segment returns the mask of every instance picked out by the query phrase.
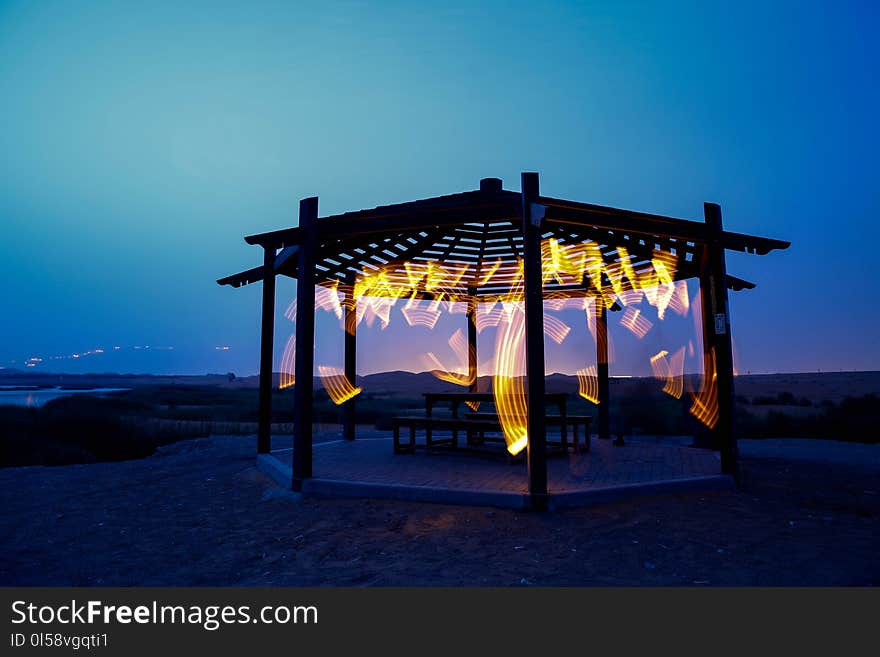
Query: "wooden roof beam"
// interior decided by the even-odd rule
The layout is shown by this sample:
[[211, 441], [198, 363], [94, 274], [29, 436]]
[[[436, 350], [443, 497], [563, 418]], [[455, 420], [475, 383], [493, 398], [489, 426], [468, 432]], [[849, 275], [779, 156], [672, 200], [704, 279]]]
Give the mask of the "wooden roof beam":
[[[547, 197], [539, 197], [538, 203], [547, 207], [546, 217], [549, 221], [564, 224], [585, 226], [637, 233], [663, 238], [705, 243], [707, 239], [706, 223], [659, 215], [623, 210], [609, 207], [563, 200]], [[725, 231], [722, 236], [725, 248], [740, 251], [764, 255], [775, 249], [787, 249], [791, 242]]]
[[[359, 235], [398, 230], [415, 230], [432, 227], [453, 226], [469, 223], [509, 220], [519, 213], [520, 194], [501, 190], [497, 192], [475, 191], [422, 201], [379, 207], [372, 209], [319, 218], [316, 223], [319, 239], [335, 236]], [[246, 243], [254, 245], [274, 244], [280, 246], [299, 243], [301, 235], [298, 227], [245, 236]]]

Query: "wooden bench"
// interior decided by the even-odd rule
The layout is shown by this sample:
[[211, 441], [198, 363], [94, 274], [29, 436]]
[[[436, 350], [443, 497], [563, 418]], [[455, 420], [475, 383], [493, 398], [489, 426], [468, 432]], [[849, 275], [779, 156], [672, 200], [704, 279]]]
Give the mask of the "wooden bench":
[[[416, 430], [422, 428], [425, 432], [427, 448], [442, 446], [458, 447], [458, 435], [460, 431], [466, 432], [468, 442], [472, 443], [474, 435], [478, 433], [482, 435], [488, 432], [494, 432], [501, 431], [501, 426], [497, 421], [489, 418], [465, 418], [414, 416], [398, 416], [392, 418], [392, 427], [394, 439], [394, 453], [414, 453], [416, 446]], [[439, 439], [434, 437], [433, 429], [443, 429], [452, 431], [452, 437]], [[401, 431], [404, 427], [408, 428], [408, 442], [401, 442]]]
[[[572, 430], [572, 436], [573, 450], [576, 454], [581, 451], [586, 452], [590, 452], [590, 424], [592, 420], [592, 416], [586, 415], [567, 415], [564, 417], [556, 415], [545, 416], [545, 420], [549, 426], [560, 426], [562, 435], [561, 439], [564, 447], [567, 451], [567, 430], [570, 426]], [[583, 451], [579, 446], [579, 428], [582, 427], [584, 436]]]
[[[568, 428], [572, 428], [572, 445], [574, 453], [590, 451], [590, 434], [589, 429], [592, 417], [588, 415], [544, 415], [545, 423], [549, 426], [560, 427], [560, 441], [547, 440], [547, 445], [562, 447], [564, 451], [568, 451]], [[497, 415], [493, 413], [469, 413], [464, 417], [482, 420], [493, 420], [498, 424]], [[579, 444], [579, 430], [582, 426], [584, 438], [583, 450]]]

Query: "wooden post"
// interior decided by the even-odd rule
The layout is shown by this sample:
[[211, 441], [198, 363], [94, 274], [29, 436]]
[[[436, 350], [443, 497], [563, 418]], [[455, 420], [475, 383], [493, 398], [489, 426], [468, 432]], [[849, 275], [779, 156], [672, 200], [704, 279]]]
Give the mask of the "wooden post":
[[[703, 387], [709, 386], [714, 366], [714, 325], [712, 297], [711, 289], [712, 285], [711, 272], [709, 262], [709, 248], [704, 244], [700, 250], [700, 267], [699, 272], [703, 357]], [[700, 425], [699, 426], [692, 445], [699, 448], [718, 450], [719, 446], [717, 433]]]
[[546, 435], [544, 415], [545, 375], [543, 324], [543, 292], [542, 288], [541, 231], [542, 214], [539, 207], [535, 207], [539, 193], [539, 178], [537, 173], [521, 173], [524, 271], [525, 337], [527, 389], [527, 421], [528, 443], [527, 452], [529, 491], [532, 509], [544, 511], [547, 507]]
[[477, 335], [476, 316], [477, 304], [476, 289], [470, 287], [469, 294], [467, 312], [467, 326], [468, 330], [467, 334], [468, 350], [468, 377], [470, 381], [469, 389], [472, 393], [477, 390], [478, 367], [477, 362]]
[[703, 249], [700, 265], [700, 280], [703, 315], [704, 387], [714, 373], [710, 369], [714, 358], [717, 393], [718, 415], [717, 423], [711, 430], [712, 447], [720, 450], [722, 473], [738, 476], [737, 447], [734, 423], [734, 388], [730, 314], [726, 281], [726, 264], [721, 211], [720, 206], [713, 203], [704, 203], [704, 214], [707, 231], [707, 241]]
[[[345, 327], [344, 338], [344, 373], [351, 386], [356, 386], [357, 360], [356, 356], [357, 342], [356, 335], [357, 325], [356, 300], [354, 296], [354, 276], [349, 276], [350, 285], [347, 290], [344, 306], [344, 323]], [[343, 435], [346, 440], [355, 440], [356, 404], [356, 396], [347, 400], [343, 405]]]
[[274, 325], [276, 286], [275, 267], [276, 247], [272, 245], [264, 247], [264, 268], [262, 286], [262, 302], [259, 391], [258, 404], [258, 437], [257, 446], [258, 454], [269, 454], [271, 447], [271, 406], [273, 386], [273, 363]]
[[595, 328], [596, 332], [597, 352], [598, 414], [597, 434], [600, 439], [610, 439], [610, 391], [608, 349], [608, 335], [607, 320], [608, 310], [601, 298], [596, 297], [596, 323]]
[[297, 285], [295, 373], [294, 440], [292, 478], [293, 490], [301, 490], [303, 481], [312, 476], [313, 382], [315, 330], [315, 300], [316, 224], [318, 208], [318, 197], [310, 197], [300, 201], [299, 224], [301, 231], [301, 242], [298, 256]]

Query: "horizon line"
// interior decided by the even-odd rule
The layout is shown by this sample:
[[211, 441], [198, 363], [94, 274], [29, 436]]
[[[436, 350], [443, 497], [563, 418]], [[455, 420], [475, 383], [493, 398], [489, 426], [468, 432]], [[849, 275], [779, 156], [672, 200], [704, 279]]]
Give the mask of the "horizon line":
[[[143, 372], [88, 372], [84, 373], [68, 372], [54, 372], [27, 370], [0, 366], [0, 372], [7, 370], [16, 374], [31, 376], [81, 376], [162, 377], [168, 378], [179, 377], [227, 377], [230, 373], [234, 375], [236, 379], [243, 379], [259, 377], [259, 372], [242, 375], [238, 375], [233, 372], [178, 373], [166, 374]], [[880, 373], [880, 369], [857, 369], [823, 370], [819, 369], [814, 371], [784, 371], [736, 373], [735, 377], [754, 376], [840, 374], [844, 373], [857, 374]], [[432, 370], [415, 371], [402, 369], [395, 369], [356, 374], [360, 377], [400, 373], [418, 375], [426, 374], [434, 376]], [[637, 375], [617, 374], [608, 377], [621, 379], [656, 378], [651, 374]], [[577, 377], [577, 372], [569, 373], [557, 371], [545, 373], [545, 377], [554, 376], [566, 376]], [[492, 378], [495, 374], [480, 374], [477, 378]], [[687, 372], [684, 376], [702, 375], [702, 372]], [[283, 372], [273, 370], [272, 375], [279, 375]], [[321, 378], [317, 373], [312, 378]]]

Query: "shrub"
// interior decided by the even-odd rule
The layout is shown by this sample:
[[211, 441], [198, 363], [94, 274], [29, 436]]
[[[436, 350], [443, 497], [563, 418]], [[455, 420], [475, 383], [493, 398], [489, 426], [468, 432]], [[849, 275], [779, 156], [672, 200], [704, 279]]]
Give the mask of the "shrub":
[[155, 451], [157, 442], [140, 429], [125, 422], [124, 416], [141, 408], [138, 404], [125, 400], [88, 397], [67, 397], [50, 401], [43, 408], [0, 407], [0, 466], [53, 465], [102, 461], [116, 461], [147, 456]]

